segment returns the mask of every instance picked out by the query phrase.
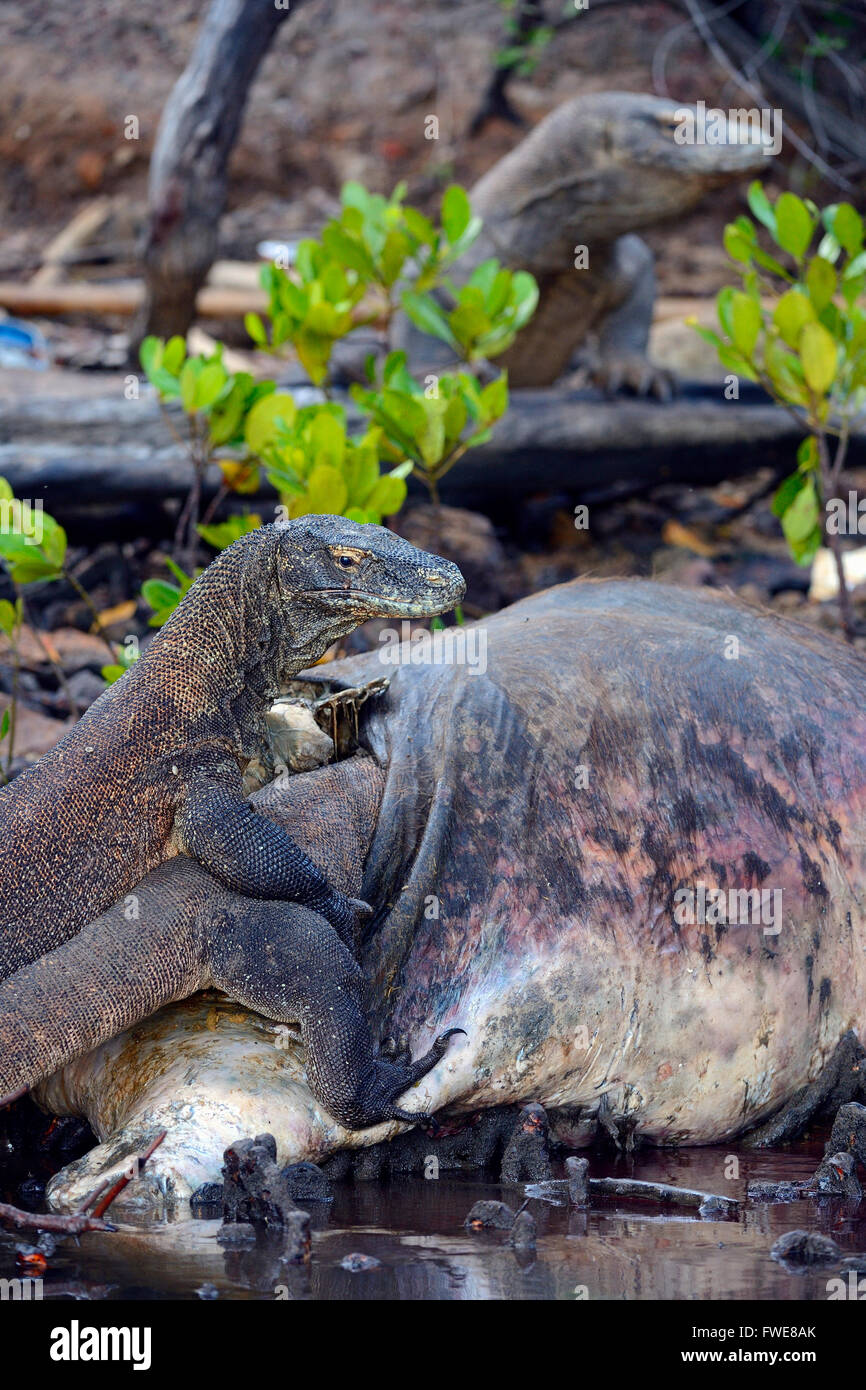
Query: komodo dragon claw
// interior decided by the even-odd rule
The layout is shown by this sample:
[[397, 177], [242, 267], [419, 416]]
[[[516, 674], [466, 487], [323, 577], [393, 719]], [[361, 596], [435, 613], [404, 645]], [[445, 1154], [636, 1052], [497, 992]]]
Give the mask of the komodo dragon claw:
[[[394, 1100], [412, 1087], [438, 1063], [445, 1054], [451, 1037], [458, 1034], [466, 1035], [466, 1030], [456, 1027], [447, 1030], [438, 1036], [426, 1054], [413, 1062], [396, 1064], [379, 1058], [375, 1060], [362, 1093], [353, 1100], [351, 1116], [345, 1112], [338, 1117], [348, 1128], [362, 1128], [377, 1122], [391, 1119], [414, 1125], [430, 1125], [435, 1123], [432, 1115], [424, 1111], [412, 1112], [393, 1104]], [[361, 1123], [357, 1122], [362, 1113], [364, 1117]]]

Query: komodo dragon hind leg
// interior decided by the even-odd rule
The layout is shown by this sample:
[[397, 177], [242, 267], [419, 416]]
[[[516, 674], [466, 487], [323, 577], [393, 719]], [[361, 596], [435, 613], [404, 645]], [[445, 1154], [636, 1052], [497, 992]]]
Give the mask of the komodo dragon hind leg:
[[252, 804], [243, 797], [241, 776], [235, 763], [216, 756], [208, 762], [197, 755], [195, 769], [182, 798], [176, 820], [176, 829], [182, 849], [228, 888], [250, 898], [296, 902], [324, 916], [336, 930], [344, 944], [354, 951], [357, 922], [371, 915], [371, 907], [336, 890], [309, 856], [299, 847], [283, 827], [257, 813]]
[[377, 1056], [371, 1026], [362, 1005], [364, 983], [361, 968], [336, 932], [319, 914], [290, 903], [254, 902], [235, 898], [217, 914], [210, 931], [208, 952], [213, 983], [237, 1001], [279, 1022], [299, 1023], [306, 1052], [307, 1076], [311, 1091], [335, 1119], [348, 1129], [362, 1129], [391, 1118], [411, 1123], [427, 1122], [429, 1115], [401, 1110], [394, 1102], [444, 1057], [450, 1036], [463, 1030], [453, 1028], [440, 1036], [425, 1056], [411, 1063], [392, 1063]]
[[212, 909], [215, 895], [229, 897], [189, 860], [175, 860], [158, 867], [121, 901], [64, 943], [15, 972], [0, 983], [0, 1095], [24, 1085], [29, 1087], [73, 1060], [134, 1025], [168, 1003], [185, 998], [207, 984], [204, 935], [201, 922]]

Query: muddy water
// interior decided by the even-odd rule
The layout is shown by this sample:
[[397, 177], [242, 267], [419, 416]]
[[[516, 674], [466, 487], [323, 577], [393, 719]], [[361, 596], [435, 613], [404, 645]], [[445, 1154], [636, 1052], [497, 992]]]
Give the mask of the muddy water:
[[[297, 1268], [283, 1262], [278, 1241], [240, 1252], [223, 1250], [217, 1241], [217, 1220], [184, 1220], [161, 1226], [124, 1226], [115, 1236], [86, 1237], [77, 1251], [68, 1242], [55, 1256], [44, 1283], [44, 1297], [273, 1299], [659, 1299], [827, 1299], [827, 1281], [839, 1271], [833, 1267], [801, 1274], [788, 1273], [768, 1257], [771, 1244], [784, 1231], [802, 1227], [831, 1234], [846, 1255], [866, 1250], [866, 1201], [852, 1209], [837, 1201], [747, 1207], [737, 1220], [708, 1220], [648, 1203], [607, 1199], [583, 1213], [533, 1202], [540, 1235], [535, 1258], [517, 1260], [504, 1233], [468, 1234], [461, 1227], [471, 1203], [487, 1196], [517, 1202], [521, 1191], [467, 1176], [446, 1176], [437, 1181], [409, 1178], [336, 1186], [333, 1204], [310, 1204], [314, 1255], [309, 1267]], [[818, 1142], [783, 1152], [756, 1154], [734, 1148], [647, 1152], [630, 1159], [591, 1159], [591, 1174], [630, 1176], [743, 1197], [748, 1178], [805, 1178], [814, 1170], [823, 1147]], [[353, 1252], [376, 1257], [381, 1266], [355, 1274], [341, 1268], [341, 1261]], [[5, 1236], [0, 1251], [0, 1277], [14, 1274], [12, 1245]], [[732, 1154], [738, 1158], [739, 1177], [724, 1178]]]

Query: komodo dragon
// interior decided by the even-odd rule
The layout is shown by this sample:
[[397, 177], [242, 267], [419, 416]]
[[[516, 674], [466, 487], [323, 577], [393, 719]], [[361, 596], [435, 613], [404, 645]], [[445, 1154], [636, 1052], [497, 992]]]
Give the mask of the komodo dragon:
[[[257, 813], [243, 795], [242, 768], [263, 747], [263, 715], [288, 679], [317, 660], [334, 641], [375, 616], [421, 617], [449, 611], [463, 596], [464, 584], [457, 566], [418, 549], [383, 528], [326, 515], [260, 527], [214, 559], [137, 663], [100, 697], [62, 741], [0, 793], [0, 821], [5, 849], [0, 875], [0, 980], [15, 976], [58, 948], [80, 961], [83, 947], [101, 957], [113, 953], [111, 937], [76, 936], [94, 917], [129, 894], [151, 870], [180, 853], [196, 861], [224, 886], [226, 903], [244, 897], [301, 903], [312, 911], [299, 919], [304, 946], [284, 987], [290, 994], [302, 976], [310, 986], [307, 997], [324, 1050], [320, 1066], [332, 1073], [364, 1021], [350, 995], [359, 991], [352, 954], [357, 916], [369, 908], [335, 888], [281, 826]], [[86, 998], [86, 970], [69, 1006], [78, 1016], [65, 1017], [54, 993], [41, 999], [45, 1020], [81, 1039], [106, 1036], [100, 1019], [84, 1024], [93, 1009], [104, 1019], [129, 1018], [128, 990], [139, 1018], [150, 1010], [145, 977], [158, 980], [159, 1002], [184, 995], [183, 956], [157, 950], [151, 962], [120, 956], [112, 962], [116, 991]], [[359, 1038], [348, 1074], [332, 1077], [337, 1104], [348, 1084], [350, 1100], [342, 1110], [361, 1124], [379, 1116], [390, 1101], [442, 1055], [447, 1039], [409, 1068], [392, 1068], [384, 1079], [364, 1050], [366, 1034]], [[261, 913], [263, 952], [270, 932], [280, 936], [280, 907]], [[223, 957], [231, 954], [231, 923], [215, 901], [215, 915], [227, 929], [218, 945]], [[137, 923], [140, 905], [134, 895], [118, 908]], [[331, 989], [326, 976], [333, 960], [340, 964], [342, 982]], [[327, 1055], [328, 1039], [337, 1030], [341, 1039]], [[334, 1021], [344, 1000], [347, 1015]]]
[[[261, 810], [278, 818], [344, 889], [375, 901], [378, 913], [363, 933], [361, 956], [373, 1033], [410, 1038], [420, 1052], [453, 1024], [468, 1030], [404, 1103], [457, 1120], [489, 1107], [539, 1100], [568, 1143], [587, 1144], [600, 1127], [628, 1143], [723, 1143], [771, 1116], [817, 1075], [847, 1031], [866, 1022], [866, 661], [828, 636], [705, 590], [694, 591], [637, 580], [579, 581], [540, 593], [470, 628], [450, 628], [384, 666], [378, 651], [322, 666], [310, 675], [331, 687], [357, 687], [391, 673], [389, 690], [358, 709], [358, 752], [324, 768], [276, 780], [258, 794]], [[308, 929], [311, 913], [289, 904], [278, 922], [265, 903], [228, 904], [192, 861], [175, 858], [144, 880], [140, 925], [115, 908], [88, 931], [95, 938], [110, 925], [115, 956], [91, 961], [84, 945], [70, 974], [49, 956], [0, 987], [0, 1050], [37, 1075], [74, 1053], [74, 1039], [52, 1033], [40, 1001], [87, 977], [93, 998], [116, 994], [117, 960], [159, 982], [143, 933], [165, 940], [193, 979], [209, 927], [202, 897], [211, 891], [232, 919], [236, 958], [227, 992], [255, 1014], [202, 998], [178, 1003], [57, 1072], [38, 1094], [49, 1110], [86, 1114], [104, 1143], [52, 1187], [52, 1197], [72, 1206], [167, 1127], [169, 1134], [153, 1160], [153, 1182], [180, 1195], [219, 1175], [222, 1149], [240, 1134], [274, 1133], [284, 1162], [312, 1158], [394, 1135], [397, 1122], [347, 1135], [312, 1097], [297, 1042], [256, 1015], [281, 1020], [280, 984], [297, 957], [288, 927]], [[7, 1063], [0, 1086], [16, 1079]]]
[[[656, 289], [652, 251], [635, 233], [644, 227], [683, 216], [710, 192], [769, 168], [769, 144], [759, 131], [730, 124], [726, 143], [677, 143], [677, 113], [694, 109], [672, 100], [639, 93], [607, 92], [577, 97], [558, 106], [475, 184], [470, 193], [472, 208], [485, 222], [480, 237], [457, 265], [454, 278], [463, 281], [480, 262], [496, 256], [507, 268], [529, 270], [539, 282], [540, 298], [534, 317], [495, 365], [508, 368], [511, 386], [538, 387], [552, 384], [566, 370], [574, 354], [594, 334], [593, 376], [611, 389], [622, 383], [636, 390], [665, 392], [665, 375], [650, 367], [646, 355]], [[437, 346], [403, 325], [403, 340], [414, 362], [436, 364]], [[583, 265], [578, 253], [585, 246], [589, 264]]]

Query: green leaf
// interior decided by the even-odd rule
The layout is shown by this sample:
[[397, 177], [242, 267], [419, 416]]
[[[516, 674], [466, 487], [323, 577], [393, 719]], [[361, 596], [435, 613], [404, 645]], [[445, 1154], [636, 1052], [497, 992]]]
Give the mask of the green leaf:
[[806, 283], [810, 298], [817, 314], [831, 301], [835, 292], [837, 283], [837, 275], [833, 266], [828, 260], [816, 255], [809, 263], [806, 274]]
[[253, 454], [261, 455], [265, 448], [276, 439], [277, 425], [281, 419], [289, 428], [294, 422], [298, 410], [290, 393], [280, 392], [273, 392], [258, 400], [247, 414], [244, 431], [244, 436], [248, 447]]
[[802, 479], [802, 486], [796, 490], [781, 515], [782, 526], [786, 537], [791, 545], [806, 540], [820, 520], [820, 510], [814, 481], [811, 475], [800, 475]]
[[194, 395], [195, 410], [207, 411], [217, 400], [228, 383], [229, 377], [220, 361], [210, 361], [203, 365], [196, 379]]
[[831, 229], [835, 237], [840, 244], [851, 257], [855, 256], [862, 250], [864, 237], [864, 227], [863, 220], [854, 207], [848, 203], [841, 203], [835, 207]]
[[163, 354], [163, 341], [156, 336], [148, 335], [142, 340], [139, 350], [139, 359], [143, 369], [148, 377], [152, 379], [152, 373], [161, 365]]
[[729, 224], [724, 230], [723, 239], [726, 252], [735, 261], [747, 264], [751, 261], [753, 252], [752, 243], [733, 225]]
[[168, 341], [163, 352], [161, 365], [163, 369], [173, 376], [177, 377], [183, 365], [186, 355], [186, 344], [184, 338], [179, 335], [175, 335]]
[[127, 668], [119, 664], [107, 664], [101, 668], [101, 674], [107, 685], [112, 685], [126, 673]]
[[341, 515], [348, 500], [348, 493], [345, 481], [341, 473], [335, 468], [326, 464], [317, 464], [311, 472], [308, 480], [305, 511], [311, 513]]
[[[170, 557], [166, 556], [165, 561], [166, 566], [178, 581], [182, 595], [188, 591], [194, 582], [194, 577], [188, 576]], [[196, 575], [202, 571], [196, 571]]]
[[793, 193], [783, 192], [776, 203], [776, 227], [775, 238], [778, 244], [798, 260], [802, 258], [810, 243], [814, 228], [813, 220], [805, 203]]
[[399, 511], [405, 500], [407, 493], [406, 483], [401, 479], [390, 474], [380, 477], [374, 488], [364, 504], [368, 510], [376, 512], [380, 516], [390, 516]]
[[453, 348], [458, 348], [457, 342], [444, 312], [431, 295], [417, 293], [413, 291], [405, 291], [401, 298], [402, 307], [410, 321], [423, 332], [440, 339]]
[[789, 290], [780, 297], [773, 314], [773, 323], [783, 340], [792, 348], [798, 348], [801, 333], [805, 324], [815, 320], [815, 310], [809, 298], [798, 290]]
[[807, 384], [814, 393], [822, 395], [829, 391], [835, 378], [837, 367], [837, 345], [833, 337], [821, 323], [806, 323], [802, 330], [799, 345], [800, 358]]
[[441, 222], [449, 243], [454, 244], [464, 233], [469, 225], [472, 216], [471, 207], [467, 193], [463, 188], [455, 184], [447, 189], [443, 198], [441, 214]]
[[234, 515], [222, 522], [208, 525], [199, 524], [196, 529], [199, 535], [210, 545], [219, 550], [224, 550], [241, 537], [259, 528], [263, 522], [261, 516], [251, 513], [240, 516]]
[[160, 580], [147, 580], [142, 586], [142, 595], [147, 603], [154, 611], [153, 615], [149, 620], [149, 625], [156, 627], [162, 626], [181, 601], [182, 594], [179, 588]]
[[771, 504], [771, 509], [774, 515], [781, 518], [790, 507], [801, 490], [806, 484], [806, 477], [804, 473], [797, 471], [785, 478], [779, 486], [774, 495]]
[[762, 317], [759, 303], [748, 294], [736, 291], [731, 302], [731, 336], [735, 346], [745, 357], [751, 358], [762, 326]]
[[503, 372], [500, 376], [485, 386], [480, 392], [481, 410], [481, 417], [484, 424], [492, 423], [502, 417], [508, 408], [509, 397], [507, 372]]
[[266, 347], [268, 344], [268, 336], [261, 318], [257, 313], [247, 312], [244, 317], [244, 325], [249, 336], [259, 347]]
[[10, 637], [17, 626], [16, 611], [12, 603], [7, 600], [0, 600], [0, 629]]
[[749, 187], [747, 195], [748, 205], [755, 218], [775, 236], [776, 224], [776, 217], [772, 206], [760, 182], [755, 180]]
[[195, 412], [196, 385], [199, 373], [203, 367], [199, 358], [188, 358], [183, 367], [180, 376], [180, 390], [181, 400], [184, 410], [190, 414]]

